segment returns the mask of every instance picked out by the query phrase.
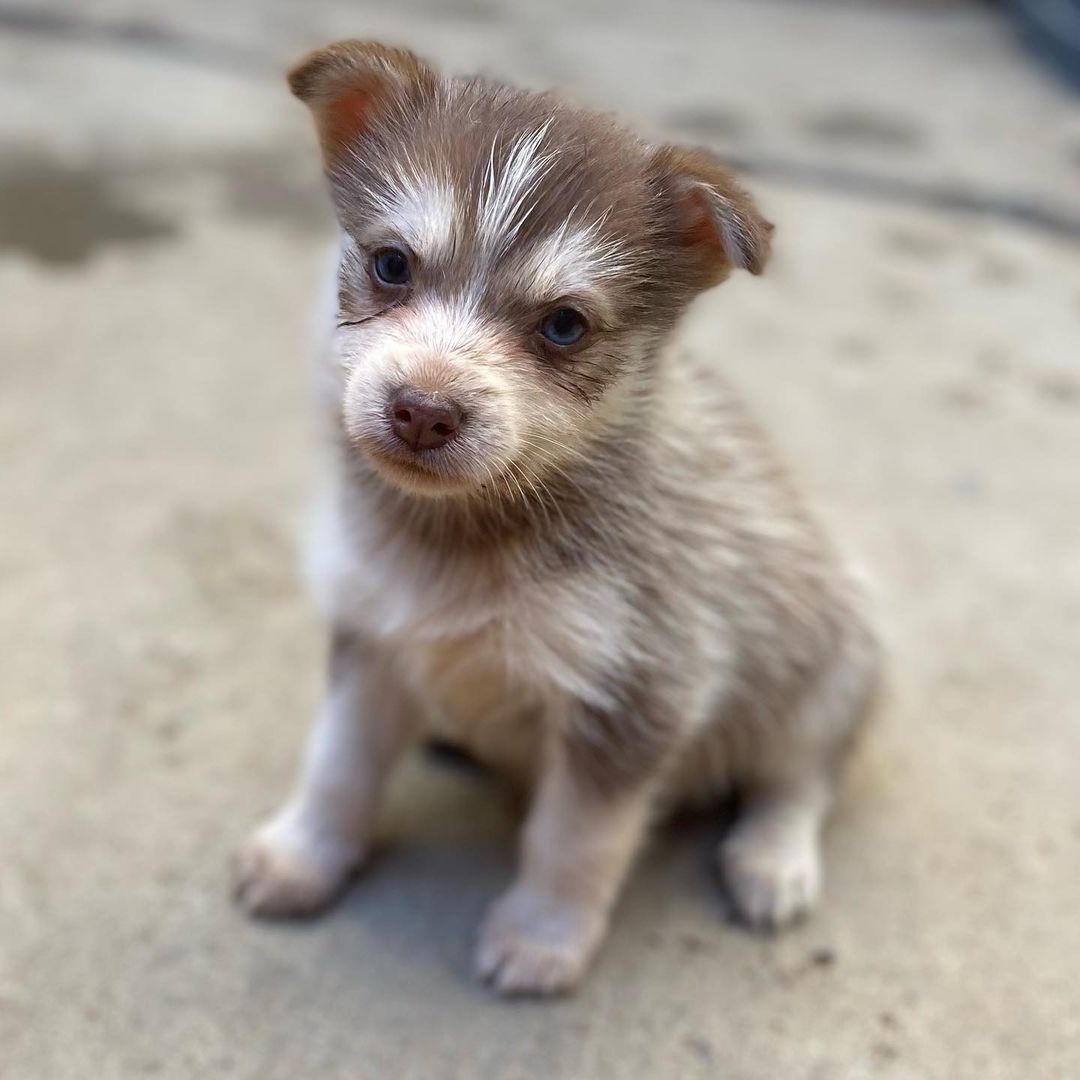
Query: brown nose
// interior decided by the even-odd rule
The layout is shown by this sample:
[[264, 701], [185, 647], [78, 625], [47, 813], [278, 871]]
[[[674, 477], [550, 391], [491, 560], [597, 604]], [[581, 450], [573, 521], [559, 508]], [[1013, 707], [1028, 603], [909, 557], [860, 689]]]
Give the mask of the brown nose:
[[453, 400], [406, 389], [395, 393], [390, 404], [390, 420], [393, 431], [399, 438], [414, 450], [439, 448], [449, 442], [457, 433], [462, 420], [462, 410]]

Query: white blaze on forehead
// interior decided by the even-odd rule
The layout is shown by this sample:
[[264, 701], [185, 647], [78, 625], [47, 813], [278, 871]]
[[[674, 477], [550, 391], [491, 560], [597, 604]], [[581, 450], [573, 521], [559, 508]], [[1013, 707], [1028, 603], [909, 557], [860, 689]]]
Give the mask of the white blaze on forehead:
[[594, 293], [608, 282], [629, 271], [629, 252], [618, 240], [602, 234], [603, 218], [586, 225], [566, 221], [523, 254], [519, 269], [522, 285], [539, 300], [553, 300], [566, 295]]
[[453, 186], [448, 179], [403, 170], [394, 177], [388, 190], [375, 197], [383, 223], [398, 236], [422, 259], [437, 259], [453, 250], [461, 217], [461, 207]]
[[511, 241], [531, 212], [530, 198], [558, 158], [558, 149], [540, 153], [540, 147], [552, 123], [550, 119], [537, 128], [517, 137], [510, 147], [503, 162], [498, 167], [495, 161], [498, 137], [493, 140], [483, 183], [478, 196], [477, 215], [477, 230], [479, 239], [484, 246], [498, 250]]

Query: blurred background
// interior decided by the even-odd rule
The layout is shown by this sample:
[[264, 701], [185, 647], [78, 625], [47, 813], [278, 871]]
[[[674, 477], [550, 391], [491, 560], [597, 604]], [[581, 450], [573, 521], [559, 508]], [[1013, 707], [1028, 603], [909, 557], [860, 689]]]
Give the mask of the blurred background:
[[[1077, 4], [940, 2], [487, 0], [174, 0], [0, 0], [0, 1076], [12, 1080], [67, 1078], [721, 1078], [760, 1080], [1080, 1077], [1080, 300], [1080, 103], [1069, 81], [1080, 70]], [[418, 757], [397, 778], [382, 827], [386, 851], [339, 909], [312, 927], [250, 925], [228, 904], [227, 855], [286, 789], [322, 677], [324, 644], [294, 571], [309, 478], [306, 352], [314, 283], [332, 232], [311, 130], [280, 74], [303, 50], [348, 35], [406, 44], [453, 72], [483, 71], [618, 111], [653, 136], [709, 145], [737, 165], [777, 227], [775, 262], [764, 279], [736, 279], [698, 303], [686, 332], [687, 348], [711, 349], [770, 429], [832, 533], [869, 568], [890, 653], [890, 692], [857, 762], [827, 843], [828, 896], [808, 924], [770, 940], [728, 925], [709, 862], [720, 821], [681, 822], [662, 831], [645, 854], [592, 979], [575, 999], [551, 1005], [498, 1004], [470, 980], [470, 940], [486, 900], [510, 877], [514, 812], [490, 782]]]

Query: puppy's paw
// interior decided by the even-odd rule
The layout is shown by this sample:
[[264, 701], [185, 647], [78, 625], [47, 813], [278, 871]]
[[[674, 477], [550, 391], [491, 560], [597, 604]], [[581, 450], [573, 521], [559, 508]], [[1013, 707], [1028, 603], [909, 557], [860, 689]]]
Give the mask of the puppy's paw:
[[821, 858], [816, 836], [804, 830], [792, 832], [748, 829], [742, 831], [736, 826], [731, 836], [721, 843], [718, 856], [724, 883], [738, 914], [747, 924], [756, 929], [775, 930], [794, 922], [812, 909], [821, 891]]
[[594, 912], [540, 895], [524, 886], [515, 886], [492, 906], [481, 929], [476, 955], [477, 974], [503, 995], [553, 995], [567, 992], [578, 986], [602, 937], [605, 919]]
[[251, 915], [261, 917], [302, 917], [316, 914], [331, 904], [341, 893], [360, 861], [359, 854], [335, 846], [309, 841], [296, 831], [271, 821], [257, 831], [237, 854], [234, 861], [234, 895], [238, 903]]

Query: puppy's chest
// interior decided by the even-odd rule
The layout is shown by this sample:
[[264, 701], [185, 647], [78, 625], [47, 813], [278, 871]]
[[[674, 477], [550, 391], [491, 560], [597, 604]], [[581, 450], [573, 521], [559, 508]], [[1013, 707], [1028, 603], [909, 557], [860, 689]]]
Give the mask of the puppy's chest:
[[425, 565], [367, 567], [363, 582], [354, 582], [358, 605], [352, 614], [365, 622], [364, 630], [390, 647], [413, 687], [447, 713], [455, 715], [487, 716], [525, 709], [553, 698], [595, 699], [610, 672], [621, 665], [626, 650], [627, 614], [608, 588], [576, 575], [540, 580], [504, 567], [436, 562]]

